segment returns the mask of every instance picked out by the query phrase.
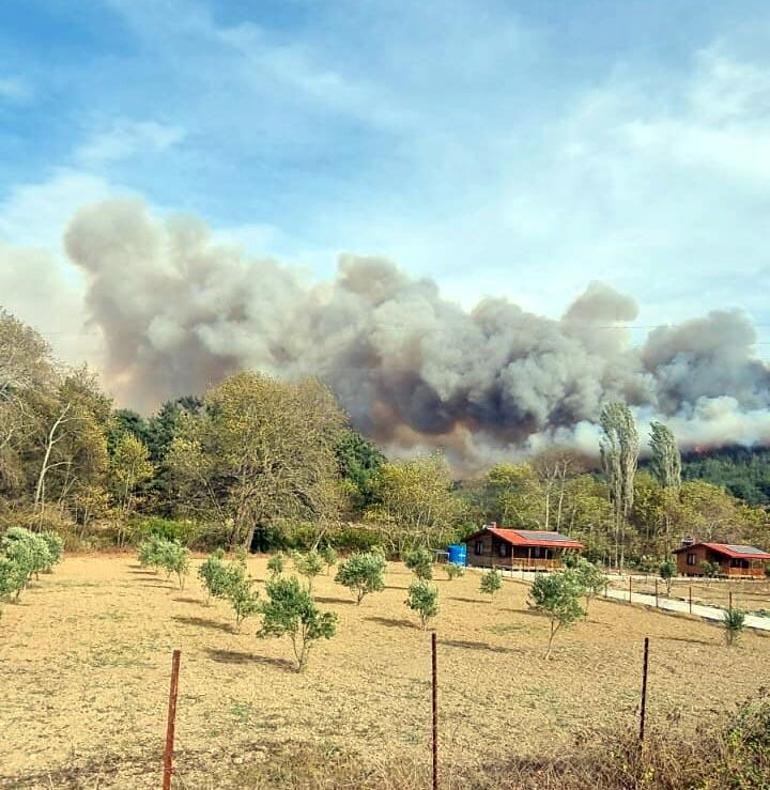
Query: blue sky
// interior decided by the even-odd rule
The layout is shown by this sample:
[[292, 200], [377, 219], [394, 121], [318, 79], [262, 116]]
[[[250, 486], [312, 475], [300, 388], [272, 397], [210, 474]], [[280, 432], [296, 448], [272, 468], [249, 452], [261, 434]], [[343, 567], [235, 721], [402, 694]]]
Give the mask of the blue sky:
[[[770, 343], [770, 313], [764, 305], [770, 272], [767, 238], [770, 192], [770, 12], [764, 2], [593, 1], [503, 2], [452, 0], [408, 4], [378, 0], [3, 0], [0, 10], [0, 301], [31, 320], [43, 312], [39, 279], [60, 277], [60, 311], [77, 312], [79, 286], [63, 258], [59, 239], [68, 219], [81, 204], [113, 195], [138, 194], [161, 213], [190, 212], [203, 218], [223, 237], [306, 268], [310, 277], [330, 276], [339, 251], [387, 255], [415, 274], [433, 276], [447, 296], [469, 306], [484, 294], [505, 295], [528, 308], [556, 316], [593, 278], [633, 294], [641, 305], [640, 326], [675, 321], [718, 307], [742, 307], [756, 318], [761, 341]], [[64, 331], [46, 309], [43, 323], [52, 333]]]

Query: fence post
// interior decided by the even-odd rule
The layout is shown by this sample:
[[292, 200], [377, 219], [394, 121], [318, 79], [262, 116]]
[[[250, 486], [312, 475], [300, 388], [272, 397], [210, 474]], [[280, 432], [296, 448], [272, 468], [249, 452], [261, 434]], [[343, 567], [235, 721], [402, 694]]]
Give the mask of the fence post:
[[659, 604], [658, 603], [658, 580], [656, 577], [655, 582], [655, 607], [657, 608]]
[[433, 790], [438, 790], [438, 726], [437, 703], [437, 652], [436, 631], [431, 633], [432, 657], [432, 784]]
[[644, 742], [646, 711], [647, 687], [649, 652], [649, 637], [645, 637], [644, 644], [643, 671], [640, 716], [640, 723], [639, 738], [640, 742]]
[[164, 759], [163, 790], [170, 790], [173, 770], [173, 757], [175, 726], [180, 660], [181, 651], [177, 649], [173, 651], [171, 681], [169, 698], [166, 740]]
[[690, 585], [689, 588], [689, 613], [692, 614], [692, 585]]
[[728, 611], [732, 613], [733, 605], [733, 595], [732, 591], [728, 591]]
[[632, 601], [632, 578], [629, 574], [629, 603], [633, 602]]
[[604, 596], [606, 600], [608, 597], [608, 583], [605, 579], [604, 592]]

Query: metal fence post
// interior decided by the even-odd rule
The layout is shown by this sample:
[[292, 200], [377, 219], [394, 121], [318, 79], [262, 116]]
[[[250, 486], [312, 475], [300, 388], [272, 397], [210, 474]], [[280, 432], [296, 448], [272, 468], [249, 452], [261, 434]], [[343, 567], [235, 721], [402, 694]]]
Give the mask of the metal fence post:
[[629, 603], [633, 602], [632, 601], [632, 578], [629, 574]]
[[438, 790], [438, 724], [437, 701], [437, 652], [436, 631], [431, 633], [432, 659], [432, 784], [433, 790]]
[[645, 637], [644, 644], [643, 671], [640, 716], [640, 723], [639, 738], [640, 742], [644, 742], [645, 730], [646, 709], [647, 691], [648, 667], [649, 657], [649, 637]]
[[692, 614], [692, 585], [690, 585], [689, 588], [689, 613]]
[[173, 770], [173, 757], [175, 726], [180, 662], [181, 651], [177, 649], [173, 651], [171, 681], [169, 697], [166, 742], [164, 756], [163, 790], [170, 790]]

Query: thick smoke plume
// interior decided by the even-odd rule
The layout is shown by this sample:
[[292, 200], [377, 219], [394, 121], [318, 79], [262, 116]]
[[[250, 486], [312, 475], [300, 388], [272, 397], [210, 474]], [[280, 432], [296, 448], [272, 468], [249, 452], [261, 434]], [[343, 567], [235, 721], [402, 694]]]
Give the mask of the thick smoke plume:
[[333, 388], [358, 428], [393, 448], [444, 446], [457, 461], [473, 466], [499, 455], [553, 440], [595, 445], [594, 423], [605, 400], [621, 399], [636, 407], [641, 419], [666, 418], [687, 444], [770, 440], [770, 370], [754, 357], [754, 329], [742, 313], [727, 311], [651, 332], [643, 347], [632, 346], [620, 324], [636, 319], [636, 302], [605, 285], [593, 282], [558, 321], [536, 316], [503, 299], [484, 299], [470, 313], [442, 299], [433, 281], [412, 279], [386, 259], [342, 255], [334, 282], [308, 286], [290, 269], [274, 261], [247, 259], [238, 249], [216, 244], [204, 224], [190, 219], [163, 221], [153, 218], [139, 201], [112, 201], [85, 208], [75, 216], [65, 237], [69, 258], [87, 274], [89, 319], [102, 330], [107, 348], [106, 372], [109, 384], [123, 402], [145, 410], [172, 396], [199, 391], [233, 371], [249, 367], [284, 376], [316, 374]]

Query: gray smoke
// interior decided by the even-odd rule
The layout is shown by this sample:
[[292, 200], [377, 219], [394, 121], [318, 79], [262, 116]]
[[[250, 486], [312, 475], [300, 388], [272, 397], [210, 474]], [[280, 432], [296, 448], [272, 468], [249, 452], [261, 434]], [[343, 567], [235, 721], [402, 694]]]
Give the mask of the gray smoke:
[[236, 248], [217, 244], [204, 224], [191, 219], [157, 220], [137, 201], [112, 201], [85, 208], [75, 216], [66, 235], [66, 252], [87, 277], [89, 320], [103, 332], [107, 351], [105, 369], [109, 385], [122, 401], [145, 410], [172, 396], [200, 391], [237, 369], [252, 368], [284, 376], [317, 374], [333, 388], [358, 428], [389, 446], [401, 449], [442, 446], [457, 460], [469, 465], [550, 440], [581, 442], [590, 434], [603, 402], [619, 398], [636, 407], [641, 419], [655, 417], [672, 420], [689, 443], [697, 443], [700, 433], [712, 440], [725, 425], [747, 442], [770, 438], [768, 411], [770, 371], [753, 356], [754, 329], [739, 312], [717, 312], [679, 326], [655, 329], [641, 348], [632, 346], [621, 324], [637, 318], [635, 301], [600, 283], [592, 283], [558, 321], [534, 315], [503, 299], [484, 299], [470, 313], [442, 299], [433, 281], [412, 279], [386, 259], [343, 255], [333, 282], [308, 286], [295, 272], [273, 260], [247, 258]]

